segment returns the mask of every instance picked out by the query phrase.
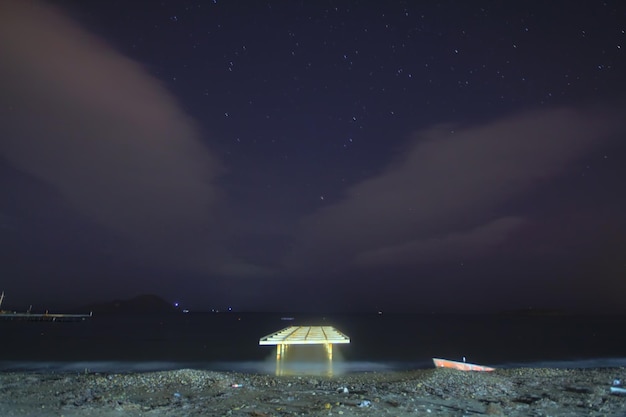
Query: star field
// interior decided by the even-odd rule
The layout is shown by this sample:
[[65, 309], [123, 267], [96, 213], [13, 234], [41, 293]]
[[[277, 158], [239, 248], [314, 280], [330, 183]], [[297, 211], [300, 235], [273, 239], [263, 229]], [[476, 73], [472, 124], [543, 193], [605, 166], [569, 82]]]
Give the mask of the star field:
[[[593, 310], [622, 310], [617, 293], [623, 289], [626, 199], [621, 180], [625, 178], [626, 8], [621, 2], [412, 2], [198, 1], [76, 2], [64, 0], [23, 5], [7, 0], [0, 8], [0, 56], [8, 57], [0, 78], [3, 90], [0, 159], [2, 185], [3, 263], [4, 289], [18, 299], [37, 297], [46, 303], [51, 293], [66, 302], [154, 292], [196, 310], [232, 305], [239, 309], [474, 311], [535, 307]], [[285, 303], [285, 294], [308, 293], [305, 305]], [[473, 301], [487, 293], [487, 304]]]

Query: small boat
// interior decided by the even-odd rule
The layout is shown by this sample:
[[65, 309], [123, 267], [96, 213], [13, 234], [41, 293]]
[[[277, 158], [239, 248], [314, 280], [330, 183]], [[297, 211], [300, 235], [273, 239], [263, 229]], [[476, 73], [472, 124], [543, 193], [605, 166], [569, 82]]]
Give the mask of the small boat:
[[433, 358], [433, 362], [437, 368], [448, 368], [460, 370], [465, 371], [482, 371], [487, 372], [494, 371], [495, 368], [474, 364], [470, 363], [453, 361], [444, 359]]

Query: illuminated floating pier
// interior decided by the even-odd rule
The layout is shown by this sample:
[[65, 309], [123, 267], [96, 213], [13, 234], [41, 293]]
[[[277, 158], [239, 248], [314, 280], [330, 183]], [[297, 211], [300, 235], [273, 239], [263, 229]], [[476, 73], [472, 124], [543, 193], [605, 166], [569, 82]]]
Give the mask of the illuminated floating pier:
[[261, 338], [258, 345], [277, 345], [276, 357], [279, 361], [285, 353], [286, 348], [291, 345], [304, 345], [323, 344], [326, 348], [328, 359], [332, 361], [332, 348], [333, 344], [349, 344], [351, 340], [347, 336], [331, 326], [291, 326]]

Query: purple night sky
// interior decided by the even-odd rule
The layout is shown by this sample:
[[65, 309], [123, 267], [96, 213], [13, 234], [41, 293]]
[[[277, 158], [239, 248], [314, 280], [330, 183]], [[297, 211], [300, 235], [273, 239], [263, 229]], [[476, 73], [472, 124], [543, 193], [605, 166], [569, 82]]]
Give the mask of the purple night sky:
[[598, 313], [626, 310], [626, 1], [427, 2], [166, 0], [162, 1], [0, 1], [0, 291], [5, 290], [7, 306], [41, 309], [74, 306], [149, 293], [197, 311], [232, 306], [235, 310], [477, 312], [541, 307]]

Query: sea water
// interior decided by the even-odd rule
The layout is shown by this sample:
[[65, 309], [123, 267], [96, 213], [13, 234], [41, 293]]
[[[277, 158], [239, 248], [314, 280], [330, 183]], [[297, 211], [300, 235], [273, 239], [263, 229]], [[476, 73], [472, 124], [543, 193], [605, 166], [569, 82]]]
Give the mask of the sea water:
[[[281, 319], [286, 314], [252, 313], [179, 313], [173, 314], [142, 315], [100, 314], [81, 322], [46, 322], [0, 321], [0, 371], [98, 372], [136, 372], [181, 369], [185, 368], [272, 374], [277, 372], [276, 351], [273, 346], [259, 346], [259, 338], [289, 326], [306, 325], [331, 325], [350, 337], [350, 345], [335, 345], [331, 373], [336, 374], [373, 371], [393, 371], [432, 368], [432, 357], [460, 360], [503, 368], [518, 367], [603, 367], [626, 366], [626, 316], [597, 315], [593, 316], [571, 315], [555, 316], [492, 315], [345, 314], [337, 315], [288, 314], [295, 320], [286, 321]], [[329, 373], [328, 363], [312, 351], [308, 361], [307, 354], [288, 364], [291, 373]]]

